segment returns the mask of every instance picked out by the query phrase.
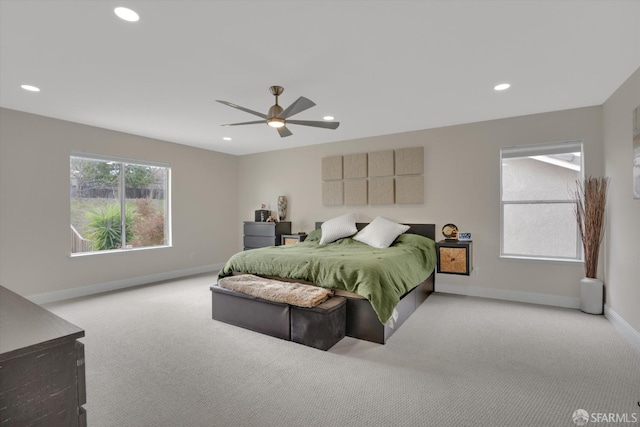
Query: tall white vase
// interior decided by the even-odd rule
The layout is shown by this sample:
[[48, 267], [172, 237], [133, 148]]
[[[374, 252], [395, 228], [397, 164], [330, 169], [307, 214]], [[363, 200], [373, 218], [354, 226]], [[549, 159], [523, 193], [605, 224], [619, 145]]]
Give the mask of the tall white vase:
[[286, 196], [283, 195], [278, 197], [278, 217], [279, 221], [283, 221], [286, 219], [287, 207], [287, 200]]
[[589, 278], [581, 278], [580, 285], [580, 307], [583, 312], [591, 314], [603, 314], [603, 292], [604, 286], [603, 281], [599, 279]]

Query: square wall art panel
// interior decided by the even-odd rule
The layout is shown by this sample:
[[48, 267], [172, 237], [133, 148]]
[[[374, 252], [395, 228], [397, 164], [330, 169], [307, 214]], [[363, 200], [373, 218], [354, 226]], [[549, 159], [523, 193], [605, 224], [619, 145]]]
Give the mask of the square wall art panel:
[[326, 157], [322, 159], [322, 181], [335, 180], [339, 180], [343, 179], [343, 156], [333, 156], [331, 157]]
[[350, 206], [361, 205], [418, 204], [424, 203], [424, 147], [407, 148], [335, 156], [322, 158], [322, 172], [323, 188], [322, 193], [323, 205], [327, 206], [346, 205]]
[[323, 183], [322, 192], [323, 201], [323, 205], [331, 206], [342, 205], [344, 204], [343, 199], [343, 181], [328, 181]]
[[367, 178], [367, 153], [362, 153], [360, 154], [345, 155], [343, 159], [344, 179], [360, 178]]

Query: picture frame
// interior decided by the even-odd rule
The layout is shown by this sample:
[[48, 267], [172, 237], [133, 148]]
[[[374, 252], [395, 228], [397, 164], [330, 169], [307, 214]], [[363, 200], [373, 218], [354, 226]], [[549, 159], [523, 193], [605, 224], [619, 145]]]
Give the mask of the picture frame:
[[472, 236], [470, 232], [459, 232], [458, 235], [458, 240], [461, 241], [470, 241], [472, 240]]

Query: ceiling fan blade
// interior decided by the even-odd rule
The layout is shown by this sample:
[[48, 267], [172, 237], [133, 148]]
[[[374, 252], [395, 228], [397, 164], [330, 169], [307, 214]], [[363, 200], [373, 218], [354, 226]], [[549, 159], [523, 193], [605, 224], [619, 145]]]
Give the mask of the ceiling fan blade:
[[265, 114], [254, 111], [237, 105], [236, 104], [225, 101], [219, 100], [215, 101], [223, 104], [240, 110], [266, 119], [267, 117]]
[[318, 121], [295, 120], [287, 120], [287, 124], [292, 124], [308, 126], [324, 128], [331, 129], [335, 129], [339, 127], [340, 122]]
[[285, 137], [290, 136], [293, 134], [285, 127], [287, 126], [282, 126], [284, 127], [276, 128], [281, 137]]
[[263, 124], [267, 122], [264, 120], [258, 120], [260, 121], [243, 122], [239, 123], [225, 124], [220, 125], [223, 126], [237, 126], [242, 125], [259, 124]]
[[316, 105], [314, 102], [304, 97], [300, 97], [295, 101], [280, 114], [277, 116], [285, 119], [308, 109]]

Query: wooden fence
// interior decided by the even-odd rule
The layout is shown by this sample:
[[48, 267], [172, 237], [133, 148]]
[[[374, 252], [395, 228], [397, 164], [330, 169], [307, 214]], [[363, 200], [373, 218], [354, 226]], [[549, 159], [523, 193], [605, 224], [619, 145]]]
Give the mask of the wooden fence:
[[93, 251], [93, 243], [88, 240], [83, 238], [78, 232], [72, 224], [71, 226], [71, 237], [72, 241], [71, 248], [71, 253], [89, 252]]

